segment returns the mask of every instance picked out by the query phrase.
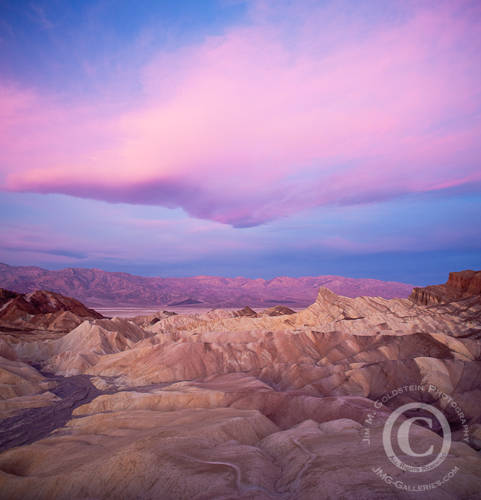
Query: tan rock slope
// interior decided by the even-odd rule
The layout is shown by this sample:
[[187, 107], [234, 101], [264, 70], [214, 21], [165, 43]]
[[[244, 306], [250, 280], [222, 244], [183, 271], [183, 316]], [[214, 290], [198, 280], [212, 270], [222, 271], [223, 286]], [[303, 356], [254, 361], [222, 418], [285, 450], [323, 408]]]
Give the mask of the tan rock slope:
[[[252, 499], [387, 498], [477, 498], [481, 487], [481, 353], [481, 305], [476, 272], [449, 279], [460, 284], [458, 295], [438, 293], [439, 301], [424, 305], [424, 295], [416, 291], [411, 299], [347, 298], [322, 287], [314, 304], [297, 313], [284, 306], [255, 313], [250, 307], [237, 311], [214, 310], [200, 314], [172, 314], [165, 312], [133, 319], [87, 319], [67, 333], [50, 339], [33, 332], [28, 339], [8, 331], [0, 342], [1, 370], [0, 447], [3, 430], [8, 435], [8, 422], [14, 423], [18, 432], [0, 454], [0, 498], [68, 499], [103, 498], [189, 499], [234, 498]], [[453, 442], [445, 462], [434, 470], [411, 476], [389, 463], [382, 444], [383, 426], [394, 409], [419, 400], [441, 410], [451, 426]], [[441, 449], [441, 429], [414, 424], [411, 439], [417, 450]], [[22, 427], [22, 404], [30, 422], [44, 422], [62, 410], [63, 418], [51, 432], [41, 428], [36, 439]], [[421, 493], [393, 487], [392, 481], [433, 484], [453, 471], [457, 472], [447, 481]], [[391, 483], [382, 480], [372, 470], [381, 466], [391, 476]], [[460, 422], [460, 410], [471, 434], [467, 438]], [[404, 461], [414, 460], [404, 451], [398, 451]], [[365, 440], [367, 421], [369, 425], [369, 445]], [[437, 391], [424, 391], [418, 387], [435, 387]], [[75, 396], [82, 387], [89, 395]], [[456, 401], [459, 412], [446, 397]], [[76, 381], [72, 392], [68, 381]]]

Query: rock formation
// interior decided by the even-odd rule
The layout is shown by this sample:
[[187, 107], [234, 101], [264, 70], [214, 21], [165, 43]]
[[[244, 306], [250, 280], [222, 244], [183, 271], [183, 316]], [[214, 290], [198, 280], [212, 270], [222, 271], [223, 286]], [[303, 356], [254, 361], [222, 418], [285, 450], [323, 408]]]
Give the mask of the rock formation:
[[296, 312], [295, 311], [285, 306], [279, 305], [266, 309], [262, 312], [262, 314], [270, 316], [278, 316], [294, 314]]
[[250, 307], [249, 306], [245, 306], [245, 307], [235, 312], [234, 315], [236, 317], [256, 317], [258, 316], [256, 312]]
[[0, 328], [8, 328], [30, 330], [50, 330], [64, 332], [71, 330], [86, 318], [102, 318], [101, 314], [92, 309], [87, 308], [79, 301], [50, 291], [40, 290], [24, 294], [17, 293], [0, 288]]
[[418, 304], [427, 305], [446, 303], [465, 298], [476, 297], [481, 297], [481, 271], [466, 270], [459, 272], [450, 272], [448, 280], [445, 284], [439, 285], [433, 285], [422, 288], [414, 288], [410, 298], [414, 302]]
[[[432, 484], [456, 470], [448, 482], [422, 492], [425, 498], [476, 498], [481, 487], [481, 363], [481, 303], [476, 284], [477, 274], [455, 273], [444, 287], [458, 289], [445, 299], [426, 305], [418, 292], [410, 299], [385, 299], [378, 297], [344, 298], [323, 287], [312, 305], [299, 312], [280, 306], [257, 312], [247, 307], [239, 311], [213, 310], [205, 313], [173, 314], [165, 311], [131, 319], [87, 318], [68, 332], [49, 337], [33, 328], [28, 335], [8, 329], [0, 337], [0, 450], [0, 498], [13, 499], [150, 498], [188, 499], [233, 498], [254, 499], [383, 498], [414, 498], [421, 494], [393, 487], [392, 481], [407, 483], [410, 476], [389, 462], [382, 444], [383, 427], [395, 409], [406, 403], [423, 402], [443, 412], [451, 428], [453, 442], [445, 461], [434, 470], [416, 474], [413, 483]], [[418, 450], [442, 447], [442, 428], [414, 423], [411, 438]], [[374, 471], [381, 466], [392, 479], [391, 483], [382, 480]], [[18, 299], [9, 292], [3, 292], [4, 303]], [[460, 412], [470, 431], [469, 437], [460, 423]], [[398, 449], [401, 459], [408, 461], [412, 458]]]

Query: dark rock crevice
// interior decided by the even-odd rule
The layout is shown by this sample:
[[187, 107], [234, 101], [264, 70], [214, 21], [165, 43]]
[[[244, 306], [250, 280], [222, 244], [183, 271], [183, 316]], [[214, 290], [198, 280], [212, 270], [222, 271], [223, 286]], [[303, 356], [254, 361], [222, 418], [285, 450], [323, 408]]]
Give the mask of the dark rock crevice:
[[88, 375], [77, 375], [69, 377], [55, 376], [43, 373], [43, 375], [57, 382], [57, 386], [49, 391], [63, 399], [53, 404], [45, 407], [26, 409], [19, 414], [0, 421], [0, 452], [15, 447], [32, 443], [49, 435], [52, 431], [65, 425], [72, 417], [72, 412], [78, 407], [91, 401], [99, 395], [110, 392], [98, 390], [91, 382]]

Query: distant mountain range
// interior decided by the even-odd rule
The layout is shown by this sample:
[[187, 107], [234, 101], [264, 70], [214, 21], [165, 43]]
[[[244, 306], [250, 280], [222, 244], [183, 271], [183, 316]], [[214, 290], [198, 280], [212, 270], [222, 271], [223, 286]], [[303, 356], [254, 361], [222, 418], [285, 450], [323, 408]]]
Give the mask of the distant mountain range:
[[160, 306], [225, 307], [238, 307], [248, 305], [255, 307], [267, 307], [277, 304], [284, 304], [296, 307], [305, 307], [314, 302], [321, 286], [326, 287], [337, 294], [349, 297], [366, 296], [378, 296], [386, 298], [408, 297], [413, 289], [412, 285], [396, 282], [388, 282], [371, 279], [358, 279], [335, 276], [300, 277], [279, 277], [269, 280], [238, 277], [232, 278], [201, 276], [181, 278], [144, 277], [118, 272], [109, 272], [97, 269], [70, 268], [57, 271], [52, 271], [32, 266], [18, 267], [0, 263], [0, 287], [22, 293], [43, 289], [76, 298], [91, 307], [131, 306], [136, 307]]

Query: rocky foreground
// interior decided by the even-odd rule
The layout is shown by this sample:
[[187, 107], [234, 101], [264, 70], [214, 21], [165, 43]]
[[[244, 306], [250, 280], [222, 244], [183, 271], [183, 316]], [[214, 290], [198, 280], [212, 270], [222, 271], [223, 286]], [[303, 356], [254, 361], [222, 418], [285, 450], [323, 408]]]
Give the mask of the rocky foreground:
[[[481, 487], [481, 319], [481, 295], [477, 285], [481, 272], [458, 275], [454, 273], [442, 288], [415, 289], [410, 299], [346, 298], [321, 287], [314, 304], [297, 313], [287, 307], [274, 307], [258, 313], [247, 307], [238, 311], [213, 310], [203, 314], [178, 315], [167, 312], [129, 319], [106, 318], [59, 295], [40, 291], [34, 297], [0, 293], [0, 451], [0, 499], [72, 499], [103, 498], [188, 499], [235, 498], [253, 499], [386, 498], [478, 498]], [[435, 469], [413, 475], [394, 466], [386, 457], [382, 437], [386, 421], [396, 408], [418, 400], [438, 407], [449, 421], [453, 441], [446, 459]], [[411, 440], [420, 457], [396, 450], [403, 461], [420, 464], [422, 450], [441, 448], [443, 433], [439, 427], [429, 428], [418, 419], [411, 428]], [[409, 491], [405, 485], [436, 485], [423, 491]], [[375, 471], [381, 467], [392, 479], [383, 481]]]

